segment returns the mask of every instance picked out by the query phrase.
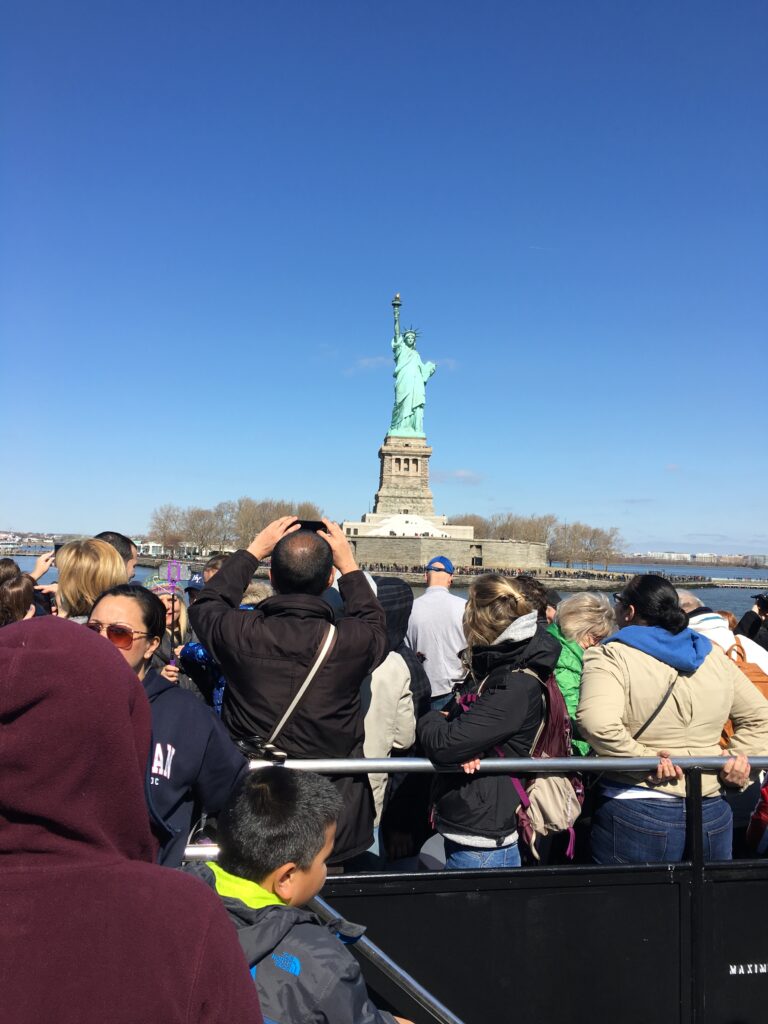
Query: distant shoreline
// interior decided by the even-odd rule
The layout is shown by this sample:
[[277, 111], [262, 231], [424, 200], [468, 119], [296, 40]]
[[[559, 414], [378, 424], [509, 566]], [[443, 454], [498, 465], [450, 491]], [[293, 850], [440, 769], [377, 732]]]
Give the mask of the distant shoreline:
[[[549, 588], [565, 592], [603, 592], [618, 588], [635, 573], [628, 571], [620, 573], [595, 569], [575, 570], [545, 568], [529, 571], [531, 575]], [[675, 575], [667, 577], [677, 586], [689, 589], [702, 589], [721, 588], [742, 590], [768, 588], [766, 579], [742, 577], [734, 578]], [[418, 588], [424, 586], [424, 571], [412, 572], [378, 569], [371, 574], [387, 577], [397, 577]], [[157, 569], [167, 564], [168, 559], [140, 555], [136, 564], [144, 568]], [[36, 557], [40, 552], [22, 548], [15, 548], [1, 553], [7, 557]], [[453, 578], [454, 585], [459, 588], [467, 588], [477, 574], [457, 574]], [[206, 560], [200, 559], [179, 559], [193, 571], [201, 571]], [[650, 569], [663, 572], [665, 565], [685, 565], [689, 563], [636, 563], [637, 565], [644, 564]], [[256, 578], [268, 578], [268, 567], [260, 566], [255, 573]], [[577, 574], [582, 571], [589, 572], [590, 578], [583, 578]], [[733, 566], [730, 568], [745, 568], [742, 566]], [[712, 572], [717, 568], [710, 565]], [[484, 571], [493, 572], [490, 568]]]

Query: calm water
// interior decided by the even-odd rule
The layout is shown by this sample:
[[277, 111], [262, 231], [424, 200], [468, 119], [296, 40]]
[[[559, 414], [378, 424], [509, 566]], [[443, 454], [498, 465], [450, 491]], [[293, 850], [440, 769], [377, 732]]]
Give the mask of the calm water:
[[[730, 569], [712, 566], [706, 567], [696, 567], [696, 575], [720, 578], [748, 578], [755, 581], [754, 585], [743, 588], [690, 588], [707, 606], [716, 610], [723, 609], [731, 611], [739, 618], [752, 606], [753, 602], [751, 595], [760, 591], [768, 591], [768, 573], [764, 570]], [[609, 566], [613, 571], [629, 573], [662, 571], [670, 575], [685, 575], [694, 571], [683, 566], [653, 565], [640, 566]], [[134, 582], [140, 582], [155, 574], [157, 570], [137, 566]], [[31, 557], [19, 557], [15, 559], [23, 571], [29, 571], [34, 565], [35, 559]], [[56, 578], [56, 573], [53, 569], [42, 578], [43, 583], [53, 582]], [[452, 592], [466, 598], [467, 588], [455, 587]], [[418, 597], [423, 592], [423, 588], [414, 587], [414, 592]], [[557, 579], [551, 581], [551, 585], [557, 589]], [[609, 593], [616, 586], [607, 588]]]

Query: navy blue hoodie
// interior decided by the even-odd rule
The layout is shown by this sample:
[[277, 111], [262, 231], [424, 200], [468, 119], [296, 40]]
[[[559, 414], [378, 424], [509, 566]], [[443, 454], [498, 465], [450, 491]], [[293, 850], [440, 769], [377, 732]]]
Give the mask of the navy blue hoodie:
[[142, 680], [152, 713], [152, 741], [148, 770], [149, 800], [152, 812], [171, 836], [163, 842], [158, 859], [159, 863], [174, 867], [180, 866], [193, 818], [201, 810], [214, 815], [220, 810], [248, 765], [247, 760], [232, 742], [227, 731], [213, 711], [191, 693], [166, 680], [151, 668]]

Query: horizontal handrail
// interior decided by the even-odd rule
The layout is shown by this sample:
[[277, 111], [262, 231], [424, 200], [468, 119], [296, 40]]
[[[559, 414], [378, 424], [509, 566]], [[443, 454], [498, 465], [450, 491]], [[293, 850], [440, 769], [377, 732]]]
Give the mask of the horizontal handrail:
[[[513, 772], [522, 774], [597, 773], [650, 772], [658, 766], [659, 758], [573, 757], [562, 758], [490, 758], [480, 761], [479, 772], [501, 774]], [[280, 764], [288, 768], [334, 774], [454, 773], [462, 770], [458, 764], [437, 765], [425, 758], [328, 759], [288, 759]], [[720, 771], [724, 765], [725, 757], [677, 757], [673, 755], [671, 761], [685, 770], [699, 768], [705, 771]], [[768, 769], [768, 756], [748, 758], [752, 769]], [[263, 760], [250, 760], [250, 768], [255, 769], [271, 766], [274, 762]]]

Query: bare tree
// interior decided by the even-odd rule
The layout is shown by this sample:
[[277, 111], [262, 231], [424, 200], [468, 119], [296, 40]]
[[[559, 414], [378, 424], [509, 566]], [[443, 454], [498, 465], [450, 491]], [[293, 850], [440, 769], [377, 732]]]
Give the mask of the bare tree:
[[302, 501], [295, 505], [294, 511], [297, 517], [302, 520], [318, 521], [322, 519], [324, 515], [324, 511], [319, 506], [312, 502], [308, 501]]
[[149, 530], [151, 537], [156, 538], [166, 552], [176, 554], [177, 550], [184, 539], [185, 513], [180, 507], [170, 504], [165, 504], [154, 510], [150, 519]]
[[491, 531], [491, 524], [488, 519], [478, 514], [472, 513], [462, 513], [462, 514], [450, 517], [450, 525], [455, 525], [472, 526], [474, 529], [474, 534], [476, 538], [489, 538], [492, 536]]
[[231, 547], [235, 542], [236, 503], [231, 500], [217, 503], [213, 510], [214, 521], [213, 544], [218, 550], [224, 550]]
[[184, 515], [185, 539], [191, 542], [200, 555], [212, 548], [216, 532], [216, 516], [212, 510], [195, 507], [191, 507], [186, 510]]

